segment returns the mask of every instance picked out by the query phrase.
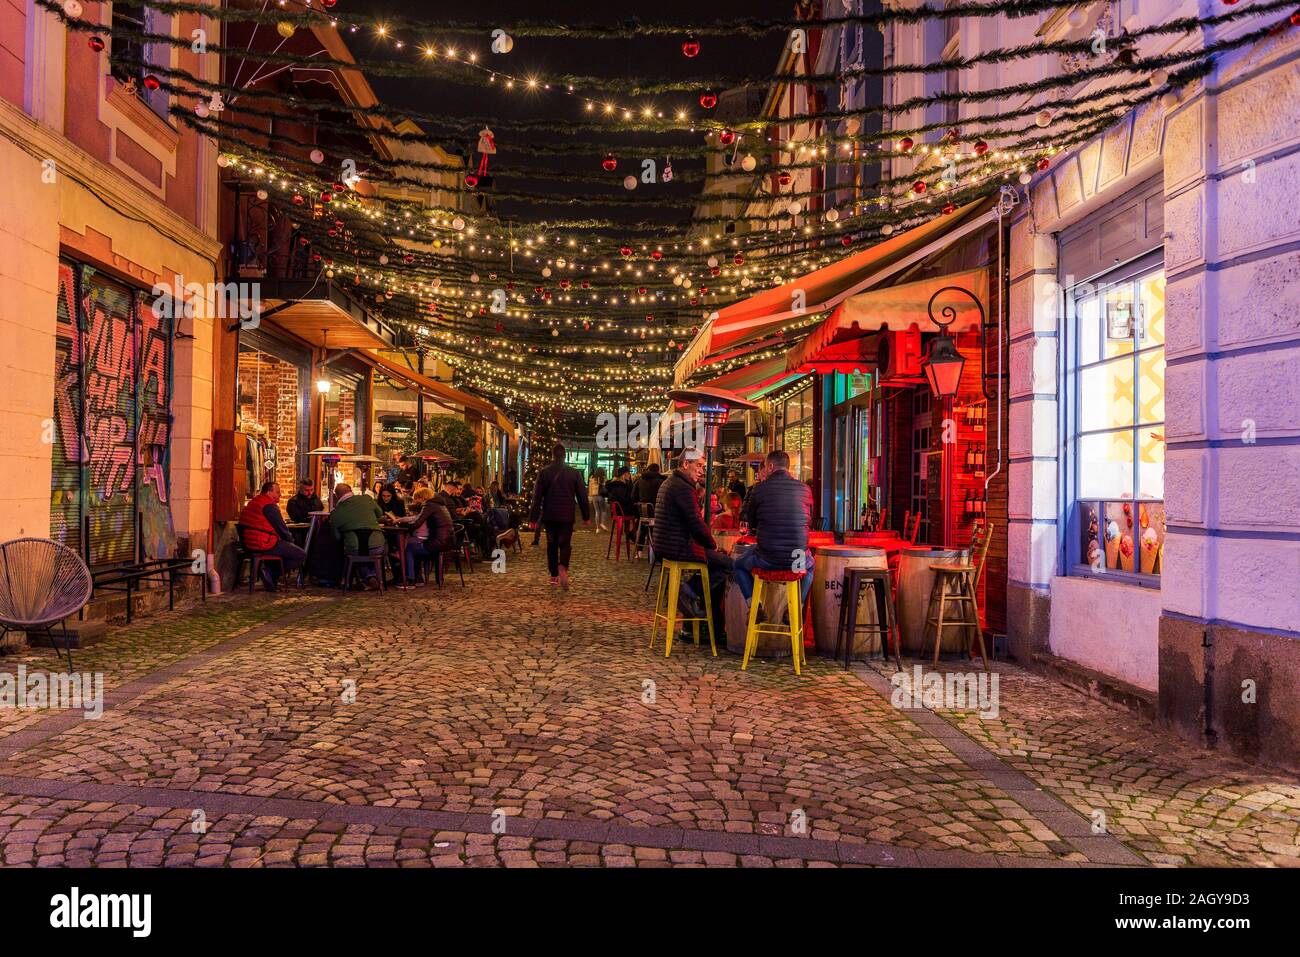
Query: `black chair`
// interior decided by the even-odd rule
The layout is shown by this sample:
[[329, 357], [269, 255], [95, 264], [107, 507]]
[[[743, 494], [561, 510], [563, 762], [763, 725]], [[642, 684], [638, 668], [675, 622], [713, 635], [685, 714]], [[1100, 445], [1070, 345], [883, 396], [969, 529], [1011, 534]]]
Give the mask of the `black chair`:
[[347, 590], [351, 582], [354, 570], [367, 565], [373, 568], [379, 584], [379, 590], [384, 591], [384, 572], [383, 565], [387, 555], [347, 554], [345, 561], [345, 565], [341, 583], [341, 590]]
[[460, 579], [461, 587], [465, 586], [464, 574], [459, 548], [438, 551], [430, 556], [422, 557], [418, 565], [424, 581], [428, 580], [427, 569], [433, 568], [435, 572], [435, 580], [440, 590], [443, 585], [446, 561], [451, 560], [455, 565]]
[[269, 553], [255, 551], [248, 548], [244, 541], [246, 526], [237, 526], [238, 538], [236, 545], [236, 565], [235, 578], [232, 590], [239, 587], [245, 562], [250, 565], [248, 587], [249, 594], [253, 593], [255, 584], [259, 577], [264, 565], [278, 565], [280, 572], [279, 577], [283, 577], [284, 567], [283, 557]]
[[[882, 657], [887, 657], [891, 638], [894, 639], [894, 657], [897, 668], [902, 669], [899, 648], [901, 641], [897, 634], [896, 619], [889, 570], [885, 568], [871, 568], [851, 567], [845, 569], [841, 585], [841, 599], [835, 649], [835, 657], [839, 656], [842, 643], [844, 647], [844, 668], [848, 669], [853, 656], [856, 635], [860, 632], [874, 632], [880, 637]], [[859, 623], [857, 619], [861, 590], [864, 586], [870, 588], [875, 599], [877, 613], [875, 622]]]

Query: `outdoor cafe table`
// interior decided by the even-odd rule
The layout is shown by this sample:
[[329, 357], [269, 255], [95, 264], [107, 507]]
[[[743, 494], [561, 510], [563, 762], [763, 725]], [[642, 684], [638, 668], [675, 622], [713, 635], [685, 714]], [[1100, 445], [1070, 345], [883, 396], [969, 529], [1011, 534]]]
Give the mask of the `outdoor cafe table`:
[[[905, 652], [916, 654], [924, 652], [931, 591], [937, 575], [929, 567], [935, 563], [956, 561], [965, 554], [962, 550], [921, 546], [907, 546], [902, 550], [899, 562], [896, 600], [902, 648]], [[945, 653], [959, 652], [965, 647], [961, 628], [946, 629], [941, 649]], [[929, 647], [933, 648], [931, 637]]]

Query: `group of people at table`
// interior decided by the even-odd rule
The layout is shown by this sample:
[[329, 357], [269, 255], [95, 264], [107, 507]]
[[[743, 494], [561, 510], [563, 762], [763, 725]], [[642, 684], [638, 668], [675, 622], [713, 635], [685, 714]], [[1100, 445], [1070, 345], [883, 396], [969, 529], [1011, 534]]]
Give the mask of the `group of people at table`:
[[[458, 527], [482, 555], [489, 555], [503, 534], [516, 533], [508, 499], [495, 483], [490, 490], [463, 485], [448, 477], [435, 489], [425, 480], [402, 474], [397, 481], [375, 483], [371, 490], [358, 492], [345, 482], [334, 486], [332, 507], [327, 511], [312, 479], [304, 478], [281, 512], [281, 486], [268, 480], [242, 510], [238, 522], [241, 545], [250, 553], [277, 556], [281, 562], [261, 564], [261, 579], [267, 590], [276, 590], [281, 573], [305, 570], [321, 585], [340, 584], [346, 555], [365, 555], [390, 561], [395, 581], [418, 587], [417, 565], [427, 561], [437, 568], [439, 555], [459, 550]], [[359, 587], [375, 590], [381, 586], [374, 565], [358, 565]], [[390, 537], [385, 530], [404, 532]]]
[[[789, 454], [779, 450], [768, 453], [755, 485], [746, 489], [733, 471], [726, 489], [727, 509], [718, 511], [720, 492], [711, 493], [712, 521], [705, 523], [703, 479], [707, 465], [702, 450], [687, 448], [679, 453], [670, 474], [664, 475], [656, 464], [649, 465], [632, 488], [633, 502], [639, 505], [653, 489], [651, 544], [657, 558], [707, 563], [711, 595], [703, 596], [698, 587], [683, 585], [683, 610], [690, 616], [703, 615], [703, 600], [709, 600], [718, 632], [723, 628], [722, 602], [728, 576], [732, 577], [747, 602], [753, 598], [754, 570], [791, 570], [805, 561], [814, 512], [811, 488], [791, 474]], [[595, 510], [590, 499], [602, 497], [628, 514], [626, 468], [602, 486], [584, 482], [580, 472], [565, 463], [565, 446], [556, 444], [552, 463], [539, 474], [529, 517], [547, 532], [550, 582], [568, 588], [572, 532], [579, 513], [590, 524]], [[753, 547], [734, 557], [719, 547], [714, 532], [734, 532], [753, 539]], [[801, 600], [806, 603], [812, 584], [811, 571], [800, 578]]]

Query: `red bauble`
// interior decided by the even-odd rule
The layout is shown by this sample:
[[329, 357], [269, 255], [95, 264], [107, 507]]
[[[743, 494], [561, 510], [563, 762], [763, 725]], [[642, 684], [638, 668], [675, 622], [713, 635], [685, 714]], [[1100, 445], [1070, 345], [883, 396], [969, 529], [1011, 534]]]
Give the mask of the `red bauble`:
[[653, 323], [654, 319], [654, 314], [647, 314], [646, 319], [646, 323]]
[[320, 262], [323, 256], [319, 253], [314, 253], [311, 258], [315, 262]]
[[700, 301], [698, 297], [692, 297], [690, 300], [690, 305], [695, 306], [699, 305]]
[[611, 173], [617, 169], [618, 162], [616, 157], [611, 153], [607, 153], [603, 159], [601, 164], [604, 170]]
[[326, 8], [333, 8], [336, 4], [338, 0], [321, 0], [322, 5]]
[[159, 89], [161, 84], [158, 78], [152, 74], [146, 74], [143, 78], [143, 85], [151, 91]]
[[569, 280], [565, 279], [559, 281], [560, 288], [565, 289], [569, 289], [571, 284]]
[[700, 94], [699, 101], [702, 108], [707, 109], [712, 109], [717, 106], [718, 99], [715, 93], [707, 91]]
[[305, 246], [309, 245], [310, 241], [308, 237], [304, 236], [300, 236], [299, 239], [300, 245]]
[[477, 175], [473, 173], [468, 173], [464, 178], [465, 185], [472, 189], [477, 187], [479, 180]]
[[620, 255], [626, 258], [632, 257], [633, 253], [633, 249], [629, 246], [624, 246], [620, 248]]
[[300, 194], [295, 193], [292, 198], [293, 205], [303, 205], [305, 201], [304, 197]]
[[338, 236], [338, 230], [335, 228], [331, 228], [327, 230], [327, 235], [332, 238]]
[[976, 155], [981, 156], [985, 155], [988, 151], [989, 148], [987, 142], [980, 140], [974, 144], [974, 151]]
[[735, 142], [736, 134], [732, 129], [724, 129], [719, 134], [719, 142], [725, 146], [730, 146]]
[[410, 264], [414, 262], [414, 256], [411, 254], [407, 254], [403, 257], [404, 263]]
[[778, 176], [778, 181], [781, 187], [789, 186], [792, 180], [792, 177], [790, 173], [786, 171], [781, 171]]
[[903, 151], [906, 152], [910, 151], [914, 145], [914, 140], [910, 137], [904, 137], [900, 142], [900, 146]]
[[638, 287], [638, 295], [646, 295], [647, 291], [647, 287]]
[[692, 36], [682, 43], [681, 49], [684, 56], [691, 58], [698, 56], [701, 48], [699, 41]]
[[954, 213], [956, 208], [953, 203], [949, 202], [942, 209], [943, 214], [947, 215]]
[[534, 291], [536, 295], [542, 295], [544, 291], [544, 287], [539, 286], [535, 287]]
[[1300, 26], [1300, 9], [1290, 15], [1290, 21], [1291, 25], [1296, 26]]
[[716, 277], [721, 274], [721, 267], [711, 267], [710, 272], [711, 276]]
[[581, 281], [581, 287], [584, 289], [590, 289], [590, 282], [585, 280]]
[[919, 195], [925, 193], [928, 185], [923, 181], [917, 181], [912, 185], [912, 190]]
[[339, 193], [346, 191], [346, 184], [341, 181], [337, 181], [332, 184], [334, 192]]
[[88, 38], [88, 45], [91, 50], [99, 53], [105, 49], [105, 42], [101, 36], [93, 35]]
[[841, 240], [842, 245], [847, 247], [847, 246], [851, 245], [852, 239], [848, 236], [844, 236]]
[[654, 250], [651, 254], [651, 258], [655, 261], [661, 261], [663, 253], [659, 250]]
[[328, 191], [323, 191], [320, 196], [320, 200], [324, 203], [328, 203], [332, 201], [333, 197], [332, 193]]
[[708, 288], [704, 286], [699, 286], [699, 293], [702, 295], [708, 293]]
[[743, 264], [745, 260], [744, 253], [736, 253], [733, 258], [733, 263], [738, 266]]
[[1050, 161], [1045, 157], [1037, 160], [1036, 168], [1040, 171], [1045, 171], [1049, 169], [1050, 165]]

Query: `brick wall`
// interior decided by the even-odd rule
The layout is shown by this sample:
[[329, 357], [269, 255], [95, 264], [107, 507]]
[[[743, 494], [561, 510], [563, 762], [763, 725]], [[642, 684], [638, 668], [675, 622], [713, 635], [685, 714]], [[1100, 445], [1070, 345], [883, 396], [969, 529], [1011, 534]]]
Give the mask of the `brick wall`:
[[275, 449], [277, 463], [274, 477], [281, 485], [286, 497], [296, 488], [297, 472], [299, 412], [299, 376], [297, 367], [261, 353], [240, 352], [238, 360], [240, 427], [241, 431], [254, 432], [254, 426], [265, 426], [265, 436]]

